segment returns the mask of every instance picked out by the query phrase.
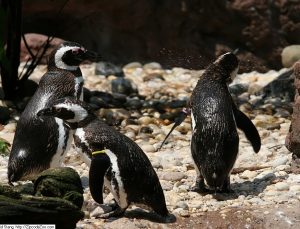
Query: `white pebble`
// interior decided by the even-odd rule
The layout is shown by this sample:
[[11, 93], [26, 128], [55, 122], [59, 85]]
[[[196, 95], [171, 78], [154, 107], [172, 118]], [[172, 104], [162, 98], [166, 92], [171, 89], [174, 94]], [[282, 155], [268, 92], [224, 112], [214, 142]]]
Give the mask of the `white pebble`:
[[281, 191], [289, 190], [289, 185], [287, 183], [283, 182], [278, 182], [280, 183], [276, 183], [275, 186], [276, 190]]

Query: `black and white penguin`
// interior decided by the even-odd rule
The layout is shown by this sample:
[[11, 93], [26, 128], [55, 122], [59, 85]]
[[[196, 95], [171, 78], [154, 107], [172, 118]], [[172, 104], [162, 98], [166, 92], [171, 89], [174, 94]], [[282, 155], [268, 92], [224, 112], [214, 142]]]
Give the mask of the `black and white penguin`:
[[44, 108], [52, 105], [55, 100], [67, 96], [72, 96], [83, 99], [83, 79], [79, 64], [85, 60], [94, 60], [98, 57], [96, 54], [87, 50], [77, 43], [73, 42], [65, 42], [53, 51], [49, 58], [48, 66], [48, 70], [41, 79], [37, 90], [27, 105], [18, 122], [16, 131], [9, 159], [8, 168], [8, 177], [9, 183], [20, 180], [32, 179], [37, 174], [50, 167], [57, 167], [61, 164], [65, 154], [68, 150], [73, 138], [69, 136], [69, 130], [60, 118], [48, 117], [42, 120], [36, 116], [37, 112]]
[[240, 128], [245, 134], [247, 138], [251, 143], [253, 148], [256, 153], [260, 150], [261, 144], [260, 137], [256, 128], [248, 117], [237, 108], [233, 101], [228, 89], [227, 82], [237, 74], [238, 68], [238, 58], [232, 53], [226, 53], [218, 58], [215, 62], [208, 66], [201, 77], [192, 93], [190, 101], [190, 112], [192, 120], [192, 128], [193, 130], [191, 144], [191, 153], [195, 164], [197, 175], [196, 184], [192, 190], [200, 192], [205, 192], [211, 189], [217, 192], [230, 192], [230, 173], [233, 167], [237, 157], [239, 146], [239, 137], [236, 128]]
[[78, 151], [86, 155], [87, 164], [91, 160], [89, 173], [90, 189], [92, 196], [97, 202], [102, 203], [102, 191], [103, 183], [110, 191], [116, 200], [117, 206], [114, 210], [101, 216], [103, 218], [122, 215], [131, 203], [144, 207], [148, 207], [166, 220], [170, 219], [168, 211], [166, 206], [164, 194], [157, 175], [152, 166], [148, 158], [139, 146], [129, 138], [112, 128], [96, 117], [87, 104], [74, 98], [68, 97], [57, 101], [52, 107], [41, 110], [38, 114], [40, 116], [53, 116], [63, 119], [66, 124], [72, 129], [76, 129], [74, 135], [74, 140]]

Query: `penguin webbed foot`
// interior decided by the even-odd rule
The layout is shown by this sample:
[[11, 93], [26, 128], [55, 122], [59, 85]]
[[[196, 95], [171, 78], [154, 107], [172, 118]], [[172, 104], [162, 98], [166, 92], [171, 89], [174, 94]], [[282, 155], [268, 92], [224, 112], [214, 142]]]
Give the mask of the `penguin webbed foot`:
[[124, 215], [126, 209], [122, 209], [119, 205], [116, 207], [117, 208], [107, 213], [101, 214], [99, 217], [103, 219], [107, 219], [111, 217], [119, 217], [123, 215]]
[[197, 192], [197, 193], [206, 194], [210, 192], [210, 190], [208, 190], [205, 186], [204, 179], [202, 178], [199, 179], [198, 177], [194, 186], [190, 188], [190, 191]]
[[108, 205], [112, 210], [113, 211], [117, 209], [118, 207], [119, 209], [119, 206], [116, 201], [117, 200], [113, 199], [113, 203], [109, 203]]

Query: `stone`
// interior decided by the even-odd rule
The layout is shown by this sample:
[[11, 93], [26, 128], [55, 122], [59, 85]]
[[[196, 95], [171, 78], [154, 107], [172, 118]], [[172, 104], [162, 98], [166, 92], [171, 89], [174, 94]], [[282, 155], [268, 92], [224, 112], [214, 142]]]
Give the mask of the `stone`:
[[290, 187], [290, 191], [291, 191], [295, 192], [300, 191], [300, 185], [298, 184], [296, 185], [291, 185]]
[[258, 172], [254, 171], [245, 170], [240, 176], [241, 178], [246, 179], [250, 179], [254, 178], [257, 174], [257, 173]]
[[176, 215], [178, 215], [184, 217], [188, 217], [189, 215], [188, 211], [181, 208], [177, 208], [173, 210], [172, 213]]
[[173, 172], [169, 171], [171, 172], [163, 172], [158, 175], [160, 175], [160, 179], [168, 181], [180, 181], [186, 177], [186, 175], [184, 173], [180, 172]]
[[284, 191], [289, 190], [289, 185], [287, 183], [283, 182], [278, 182], [280, 183], [276, 183], [275, 186], [276, 190], [280, 191]]
[[101, 75], [108, 76], [113, 75], [119, 77], [123, 77], [124, 75], [123, 71], [121, 67], [121, 66], [113, 64], [114, 63], [108, 62], [101, 61], [101, 62], [96, 63], [95, 72], [96, 75]]
[[283, 156], [279, 158], [278, 158], [272, 162], [272, 166], [275, 167], [282, 165], [285, 165], [288, 161], [288, 157], [287, 156]]
[[293, 66], [299, 59], [300, 61], [300, 45], [289, 45], [283, 49], [281, 53], [281, 57], [282, 65], [287, 68], [289, 68]]
[[140, 146], [144, 152], [148, 153], [152, 153], [156, 151], [155, 150], [154, 146], [149, 144], [144, 144], [146, 145], [142, 145]]
[[187, 203], [183, 201], [178, 201], [180, 202], [177, 202], [175, 207], [178, 208], [180, 208], [184, 210], [188, 210], [189, 208], [188, 204]]
[[122, 94], [126, 95], [137, 94], [137, 89], [135, 85], [129, 80], [125, 78], [118, 78], [111, 81], [112, 92], [115, 93]]
[[299, 94], [300, 88], [300, 62], [297, 62], [294, 66], [294, 74], [295, 80], [294, 84], [296, 89], [296, 93], [293, 108], [293, 112], [291, 120], [291, 124], [289, 130], [289, 132], [286, 137], [285, 144], [288, 150], [291, 151], [296, 158], [300, 158], [300, 98]]
[[66, 200], [70, 201], [81, 209], [83, 202], [83, 190], [80, 178], [78, 174], [75, 170], [68, 167], [64, 167], [60, 168], [51, 168], [46, 170], [41, 173], [35, 181], [34, 184], [35, 196], [44, 196], [59, 197]]

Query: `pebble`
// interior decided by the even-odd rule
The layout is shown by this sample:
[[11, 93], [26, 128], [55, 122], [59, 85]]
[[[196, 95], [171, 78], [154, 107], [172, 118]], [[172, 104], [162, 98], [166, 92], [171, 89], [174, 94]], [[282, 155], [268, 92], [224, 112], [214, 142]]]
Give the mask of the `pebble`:
[[184, 173], [180, 172], [161, 172], [163, 173], [159, 173], [160, 177], [159, 175], [160, 179], [168, 181], [180, 181], [187, 176]]
[[185, 210], [181, 208], [177, 208], [171, 213], [176, 214], [183, 217], [189, 217], [190, 215], [188, 210]]
[[152, 153], [156, 151], [153, 145], [147, 144], [143, 145], [140, 145], [140, 146], [144, 152], [148, 153]]
[[180, 208], [184, 210], [188, 210], [189, 208], [188, 204], [187, 203], [183, 201], [178, 201], [180, 202], [177, 202], [175, 207], [178, 208]]
[[289, 190], [289, 185], [287, 183], [283, 182], [278, 182], [280, 183], [276, 183], [275, 186], [276, 190], [280, 191], [284, 191]]
[[257, 174], [257, 173], [258, 172], [254, 171], [245, 170], [240, 176], [241, 178], [246, 179], [250, 179], [254, 178]]
[[288, 157], [286, 156], [284, 157], [282, 157], [275, 160], [271, 163], [273, 167], [276, 167], [281, 165], [285, 165], [288, 161]]
[[290, 186], [290, 191], [291, 191], [295, 192], [300, 191], [300, 184], [298, 185], [294, 185]]

